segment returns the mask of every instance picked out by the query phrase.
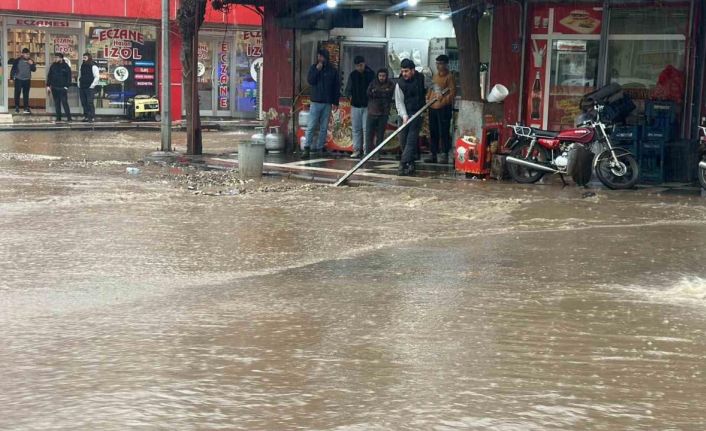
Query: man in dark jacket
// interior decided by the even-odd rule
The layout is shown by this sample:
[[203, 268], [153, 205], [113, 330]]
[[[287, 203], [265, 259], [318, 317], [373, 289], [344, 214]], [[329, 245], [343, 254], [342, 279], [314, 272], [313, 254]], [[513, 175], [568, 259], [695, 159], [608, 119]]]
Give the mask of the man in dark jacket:
[[366, 147], [365, 152], [368, 153], [376, 146], [380, 144], [384, 139], [385, 130], [388, 120], [395, 89], [395, 85], [388, 77], [388, 71], [385, 67], [377, 71], [377, 79], [370, 83], [367, 91], [368, 99], [367, 126], [367, 134], [365, 143]]
[[64, 55], [57, 52], [54, 56], [54, 61], [49, 69], [47, 80], [47, 91], [52, 94], [56, 111], [56, 122], [62, 121], [62, 105], [66, 113], [68, 122], [72, 122], [71, 114], [68, 102], [68, 89], [71, 84], [71, 70], [69, 66], [64, 60]]
[[13, 63], [11, 70], [9, 79], [14, 82], [14, 99], [15, 113], [19, 113], [19, 107], [20, 93], [23, 97], [23, 101], [24, 113], [29, 114], [31, 113], [29, 106], [29, 95], [31, 84], [31, 73], [36, 71], [36, 65], [30, 57], [30, 52], [28, 48], [23, 48], [21, 57], [17, 58]]
[[[395, 100], [396, 108], [403, 124], [406, 124], [412, 116], [425, 106], [425, 96], [424, 78], [422, 74], [416, 72], [414, 62], [409, 59], [404, 59], [401, 63], [401, 79], [399, 79], [395, 90]], [[419, 135], [422, 124], [422, 119], [420, 115], [399, 134], [402, 153], [399, 168], [399, 175], [413, 175], [415, 168], [414, 164], [418, 149], [418, 145]]]
[[367, 133], [367, 119], [368, 99], [367, 90], [370, 84], [376, 78], [373, 70], [366, 65], [364, 57], [360, 56], [354, 57], [355, 70], [350, 73], [345, 90], [345, 96], [351, 100], [351, 114], [353, 145], [353, 149], [352, 158], [360, 157], [363, 152], [367, 152], [367, 143], [364, 147], [364, 143]]
[[93, 122], [95, 117], [94, 94], [94, 89], [96, 85], [98, 85], [100, 79], [98, 66], [94, 62], [90, 53], [87, 52], [83, 54], [83, 63], [81, 64], [79, 78], [79, 94], [84, 114], [84, 121]]
[[[323, 151], [326, 143], [329, 119], [331, 112], [333, 106], [338, 106], [340, 97], [340, 78], [337, 69], [330, 64], [329, 59], [329, 52], [325, 49], [319, 49], [317, 56], [317, 63], [311, 66], [308, 73], [307, 81], [311, 87], [310, 108], [310, 114], [306, 134], [303, 157], [309, 157], [310, 151], [319, 152]], [[314, 128], [318, 128], [319, 132], [318, 141], [314, 143]]]

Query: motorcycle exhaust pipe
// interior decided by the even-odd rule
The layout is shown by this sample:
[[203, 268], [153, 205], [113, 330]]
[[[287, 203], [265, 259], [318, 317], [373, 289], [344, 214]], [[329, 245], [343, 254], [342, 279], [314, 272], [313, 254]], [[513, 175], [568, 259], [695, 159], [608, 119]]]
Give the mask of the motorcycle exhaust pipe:
[[699, 164], [699, 168], [706, 170], [706, 161], [701, 161]]
[[537, 170], [541, 170], [546, 172], [555, 173], [559, 173], [559, 171], [550, 167], [520, 159], [510, 156], [506, 157], [506, 162], [520, 165]]

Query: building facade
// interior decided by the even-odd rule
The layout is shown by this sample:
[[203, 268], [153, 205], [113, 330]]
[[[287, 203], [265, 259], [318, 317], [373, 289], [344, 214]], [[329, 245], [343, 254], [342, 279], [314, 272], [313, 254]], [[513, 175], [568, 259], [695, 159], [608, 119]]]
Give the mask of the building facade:
[[[0, 0], [0, 113], [14, 110], [14, 83], [9, 80], [9, 72], [15, 58], [19, 57], [23, 48], [28, 48], [37, 68], [32, 77], [29, 105], [36, 111], [53, 111], [53, 102], [45, 90], [46, 74], [54, 52], [61, 52], [70, 64], [75, 82], [83, 53], [91, 52], [102, 74], [96, 93], [96, 114], [101, 115], [124, 115], [127, 100], [136, 95], [160, 95], [161, 2], [155, 1], [124, 0], [111, 2], [98, 2], [87, 0]], [[206, 18], [200, 33], [198, 79], [200, 107], [202, 115], [207, 117], [256, 118], [258, 114], [258, 66], [262, 61], [262, 17], [251, 8], [232, 6], [227, 13], [213, 10], [209, 3]], [[182, 44], [175, 18], [179, 2], [172, 0], [170, 6], [171, 89], [173, 114], [183, 112], [182, 69], [179, 59]], [[72, 87], [68, 93], [71, 108], [81, 112], [77, 87]]]

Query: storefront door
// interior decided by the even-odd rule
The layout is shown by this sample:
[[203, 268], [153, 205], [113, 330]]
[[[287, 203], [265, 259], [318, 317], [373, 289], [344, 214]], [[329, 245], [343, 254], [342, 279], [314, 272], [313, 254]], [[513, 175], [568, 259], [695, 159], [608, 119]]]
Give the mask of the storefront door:
[[[81, 63], [81, 57], [79, 51], [79, 33], [55, 32], [51, 31], [47, 33], [47, 49], [45, 61], [48, 66], [47, 71], [54, 60], [54, 53], [62, 53], [64, 56], [64, 60], [71, 68], [72, 81], [73, 85], [68, 89], [68, 101], [72, 114], [82, 113], [81, 109], [77, 84], [78, 80], [78, 73]], [[52, 95], [47, 93], [46, 104], [48, 112], [56, 112]]]
[[[2, 55], [4, 50], [3, 37], [3, 33], [4, 32], [0, 31], [0, 112], [6, 112], [8, 104], [5, 96], [7, 79], [4, 77], [9, 76], [9, 62], [7, 62], [6, 57]], [[3, 21], [4, 20], [0, 19], [0, 29], [4, 28], [3, 27]], [[8, 68], [5, 68], [7, 64]]]
[[231, 39], [221, 39], [203, 38], [199, 44], [198, 55], [199, 61], [197, 67], [199, 104], [199, 108], [201, 116], [233, 116], [233, 100], [231, 68], [232, 60], [232, 53], [234, 45]]

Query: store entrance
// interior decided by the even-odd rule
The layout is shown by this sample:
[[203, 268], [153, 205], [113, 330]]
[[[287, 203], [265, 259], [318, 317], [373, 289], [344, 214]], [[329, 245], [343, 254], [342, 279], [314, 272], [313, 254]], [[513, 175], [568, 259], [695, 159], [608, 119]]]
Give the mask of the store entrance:
[[231, 69], [233, 44], [230, 39], [222, 39], [204, 38], [199, 42], [197, 71], [198, 79], [198, 91], [200, 116], [231, 116], [233, 109], [233, 99], [231, 80]]
[[[7, 46], [8, 68], [12, 67], [15, 61], [21, 57], [23, 48], [30, 49], [29, 58], [33, 60], [36, 66], [36, 71], [31, 73], [31, 77], [29, 97], [29, 106], [33, 111], [44, 112], [46, 107], [46, 73], [48, 69], [46, 67], [46, 51], [45, 44], [47, 36], [46, 31], [42, 30], [19, 28], [9, 28], [7, 34]], [[7, 100], [7, 107], [11, 110], [23, 107], [23, 103], [22, 96], [20, 96], [18, 106], [15, 105], [15, 81], [9, 81], [10, 71], [9, 69], [6, 75], [8, 80], [7, 91], [8, 95], [1, 100]]]
[[[73, 84], [77, 84], [78, 80], [78, 73], [80, 66], [81, 58], [79, 52], [79, 34], [47, 32], [46, 56], [47, 74], [51, 64], [54, 60], [54, 53], [62, 53], [64, 56], [64, 61], [71, 67], [72, 81]], [[68, 88], [68, 101], [72, 114], [81, 113], [79, 94], [77, 85], [73, 85]], [[46, 100], [47, 112], [54, 113], [55, 109], [53, 98], [51, 94], [47, 93]]]

